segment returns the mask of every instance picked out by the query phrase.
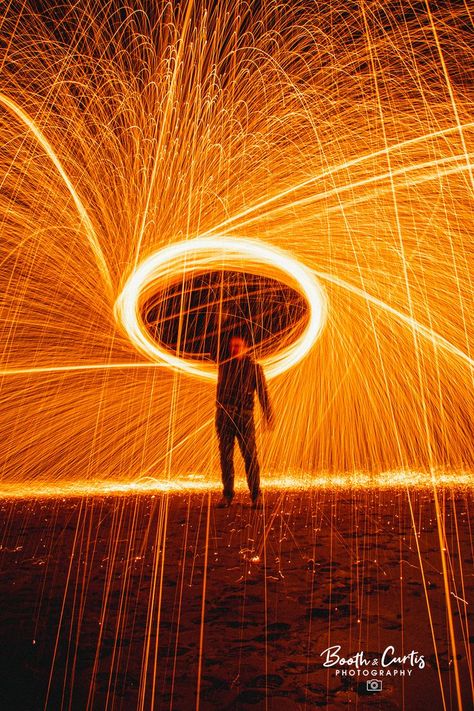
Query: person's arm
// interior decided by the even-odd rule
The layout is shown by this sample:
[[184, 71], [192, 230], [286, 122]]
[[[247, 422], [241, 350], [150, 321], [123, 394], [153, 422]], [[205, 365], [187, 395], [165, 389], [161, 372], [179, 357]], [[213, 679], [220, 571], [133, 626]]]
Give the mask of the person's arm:
[[256, 364], [256, 387], [260, 404], [264, 413], [265, 419], [268, 424], [273, 424], [274, 420], [274, 415], [272, 406], [270, 400], [267, 385], [262, 366], [260, 364]]

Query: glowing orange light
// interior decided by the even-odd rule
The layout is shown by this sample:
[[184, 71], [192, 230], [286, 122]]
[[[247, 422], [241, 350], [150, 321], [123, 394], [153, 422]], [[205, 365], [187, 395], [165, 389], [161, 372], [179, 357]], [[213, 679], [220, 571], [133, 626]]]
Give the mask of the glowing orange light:
[[[267, 474], [262, 477], [262, 485], [267, 491], [306, 492], [321, 490], [333, 491], [350, 490], [380, 490], [384, 489], [397, 490], [428, 490], [435, 486], [442, 489], [472, 491], [474, 487], [471, 472], [429, 472], [409, 470], [383, 472], [371, 475], [365, 472], [356, 472], [336, 475], [329, 473], [322, 473], [317, 476], [301, 473]], [[221, 491], [221, 481], [194, 475], [182, 475], [167, 479], [150, 476], [142, 476], [130, 481], [113, 479], [107, 480], [69, 480], [57, 482], [41, 481], [23, 484], [4, 482], [0, 485], [0, 497], [7, 499], [34, 498], [64, 498], [88, 496], [104, 496], [174, 494], [213, 492], [217, 494]], [[243, 480], [236, 480], [235, 489], [247, 497], [247, 486]]]
[[215, 380], [217, 376], [215, 365], [195, 361], [174, 355], [163, 348], [151, 338], [140, 315], [140, 305], [146, 297], [179, 278], [211, 270], [230, 268], [241, 272], [254, 273], [277, 279], [301, 292], [307, 302], [309, 313], [308, 323], [301, 337], [295, 342], [285, 345], [282, 349], [261, 360], [269, 379], [284, 372], [304, 358], [321, 333], [326, 317], [326, 298], [322, 288], [312, 272], [286, 252], [258, 240], [242, 239], [220, 236], [205, 236], [170, 245], [146, 258], [130, 276], [115, 304], [115, 315], [136, 348], [150, 359], [167, 364], [173, 368], [204, 379]]

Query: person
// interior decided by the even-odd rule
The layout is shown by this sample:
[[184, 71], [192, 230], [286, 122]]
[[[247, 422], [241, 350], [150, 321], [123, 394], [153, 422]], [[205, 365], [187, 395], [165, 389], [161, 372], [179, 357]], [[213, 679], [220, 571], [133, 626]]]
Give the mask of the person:
[[219, 508], [229, 507], [234, 496], [234, 466], [233, 457], [235, 440], [236, 438], [244, 461], [247, 481], [253, 508], [261, 507], [260, 472], [257, 452], [254, 415], [254, 393], [257, 393], [268, 428], [273, 427], [274, 416], [262, 367], [249, 353], [247, 340], [242, 335], [233, 335], [230, 339], [227, 357], [219, 360], [216, 399], [216, 427], [219, 443], [219, 449], [223, 488], [222, 500], [217, 504]]

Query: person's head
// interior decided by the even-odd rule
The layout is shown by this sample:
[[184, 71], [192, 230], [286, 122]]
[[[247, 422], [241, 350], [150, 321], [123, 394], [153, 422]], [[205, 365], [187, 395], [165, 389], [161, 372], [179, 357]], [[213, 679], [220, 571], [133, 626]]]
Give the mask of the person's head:
[[248, 350], [248, 345], [244, 337], [239, 335], [235, 335], [230, 338], [229, 345], [229, 354], [231, 358], [242, 357]]

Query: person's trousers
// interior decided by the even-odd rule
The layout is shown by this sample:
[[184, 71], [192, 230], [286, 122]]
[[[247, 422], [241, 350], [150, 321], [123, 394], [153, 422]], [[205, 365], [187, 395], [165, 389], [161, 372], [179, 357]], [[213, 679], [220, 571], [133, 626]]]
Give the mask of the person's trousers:
[[242, 410], [224, 409], [218, 406], [216, 414], [216, 428], [219, 441], [219, 449], [223, 488], [223, 495], [227, 498], [232, 499], [234, 494], [234, 464], [233, 460], [235, 439], [237, 440], [244, 462], [247, 481], [252, 500], [256, 499], [260, 491], [260, 472], [257, 454], [256, 435], [253, 410]]

